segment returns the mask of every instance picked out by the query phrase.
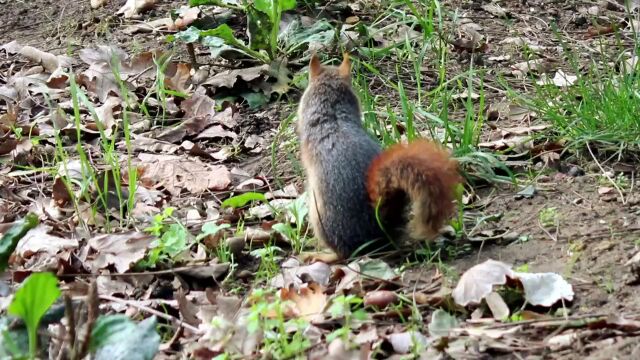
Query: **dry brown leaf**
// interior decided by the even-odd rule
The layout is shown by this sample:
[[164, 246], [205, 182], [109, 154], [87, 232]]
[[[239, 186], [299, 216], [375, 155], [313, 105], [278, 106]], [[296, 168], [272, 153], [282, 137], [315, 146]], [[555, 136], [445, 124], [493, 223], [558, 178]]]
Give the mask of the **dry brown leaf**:
[[19, 242], [16, 248], [16, 253], [25, 259], [30, 257], [37, 253], [44, 253], [50, 256], [53, 256], [64, 250], [73, 249], [77, 248], [79, 244], [77, 239], [69, 239], [56, 236], [49, 234], [51, 227], [41, 224], [29, 231]]
[[148, 187], [152, 187], [156, 188], [163, 187], [170, 193], [175, 196], [179, 195], [183, 189], [194, 195], [200, 194], [206, 191], [213, 190], [223, 190], [227, 188], [231, 182], [229, 170], [224, 166], [218, 165], [215, 166], [191, 160], [181, 156], [148, 154], [144, 153], [137, 156], [140, 161], [137, 166], [142, 172], [140, 179]]
[[147, 234], [136, 232], [126, 232], [128, 233], [98, 235], [88, 240], [86, 250], [92, 249], [94, 252], [84, 255], [84, 265], [94, 273], [113, 265], [117, 273], [123, 273], [127, 271], [139, 261], [143, 259], [152, 242], [155, 238]]
[[295, 304], [293, 316], [304, 318], [311, 322], [323, 320], [323, 312], [327, 304], [328, 299], [322, 287], [316, 283], [311, 283], [305, 287], [301, 287], [297, 292], [291, 288], [290, 289], [284, 288], [280, 290], [280, 296], [282, 300], [290, 300]]
[[190, 72], [192, 67], [186, 63], [176, 63], [175, 67], [167, 77], [165, 77], [165, 86], [170, 89], [184, 93], [187, 93], [188, 89], [187, 83], [191, 76]]
[[364, 297], [364, 306], [375, 306], [379, 308], [384, 308], [391, 304], [395, 303], [399, 299], [396, 293], [392, 291], [384, 290], [378, 290], [372, 291], [366, 293]]
[[216, 114], [215, 107], [215, 101], [208, 96], [204, 87], [198, 87], [194, 93], [190, 98], [185, 100], [180, 104], [180, 108], [185, 112], [185, 118], [200, 117], [213, 116]]
[[250, 82], [259, 78], [264, 75], [268, 75], [270, 70], [270, 66], [266, 64], [259, 66], [241, 69], [227, 70], [217, 74], [203, 83], [212, 86], [216, 88], [220, 87], [233, 88], [238, 78], [240, 78], [246, 82]]
[[234, 132], [225, 129], [220, 125], [215, 125], [206, 129], [196, 136], [196, 139], [206, 139], [225, 138], [229, 138], [235, 140], [238, 135]]

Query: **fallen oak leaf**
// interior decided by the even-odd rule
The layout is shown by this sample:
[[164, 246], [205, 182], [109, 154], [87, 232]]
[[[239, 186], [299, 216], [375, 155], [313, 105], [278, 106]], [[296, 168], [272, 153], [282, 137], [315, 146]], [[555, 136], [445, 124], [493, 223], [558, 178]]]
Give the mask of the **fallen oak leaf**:
[[297, 292], [291, 288], [282, 288], [280, 291], [280, 296], [282, 300], [291, 300], [296, 306], [292, 309], [294, 317], [301, 317], [311, 322], [315, 321], [319, 321], [323, 319], [323, 312], [326, 307], [328, 300], [327, 296], [320, 285], [316, 283], [310, 283], [308, 286], [299, 288]]
[[148, 185], [147, 188], [153, 187], [157, 188], [163, 186], [170, 194], [177, 196], [184, 189], [195, 195], [210, 190], [224, 190], [231, 184], [230, 172], [225, 166], [219, 165], [211, 165], [191, 160], [181, 156], [148, 154], [143, 153], [138, 155], [138, 162], [137, 167], [142, 173], [139, 180]]
[[[118, 273], [123, 273], [129, 270], [134, 264], [143, 259], [155, 238], [147, 234], [136, 232], [127, 232], [119, 234], [106, 234], [96, 236], [88, 240], [84, 256], [82, 256], [84, 265], [86, 266], [94, 273], [111, 265], [113, 265]], [[87, 254], [91, 249], [93, 253]]]

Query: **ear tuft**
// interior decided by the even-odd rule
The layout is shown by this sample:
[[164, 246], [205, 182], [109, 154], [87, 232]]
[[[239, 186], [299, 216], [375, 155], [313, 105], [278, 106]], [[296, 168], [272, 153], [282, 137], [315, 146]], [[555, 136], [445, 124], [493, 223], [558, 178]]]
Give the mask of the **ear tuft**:
[[338, 69], [338, 72], [341, 77], [345, 79], [350, 79], [351, 75], [351, 64], [349, 55], [346, 51], [343, 54], [343, 60], [341, 64]]
[[322, 70], [322, 66], [319, 58], [315, 52], [311, 55], [311, 57], [309, 65], [309, 73], [310, 79], [313, 79], [320, 75], [320, 74]]

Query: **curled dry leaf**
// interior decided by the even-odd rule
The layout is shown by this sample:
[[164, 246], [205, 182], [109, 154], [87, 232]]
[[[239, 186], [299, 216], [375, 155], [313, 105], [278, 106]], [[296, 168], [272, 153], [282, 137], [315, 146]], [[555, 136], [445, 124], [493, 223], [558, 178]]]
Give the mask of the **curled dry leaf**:
[[141, 13], [146, 10], [151, 9], [155, 4], [157, 0], [128, 0], [117, 12], [117, 14], [123, 14], [125, 18], [131, 18]]
[[465, 272], [460, 279], [456, 287], [452, 293], [452, 297], [457, 304], [464, 306], [471, 304], [478, 304], [488, 295], [492, 292], [495, 285], [504, 285], [507, 281], [507, 276], [513, 277], [513, 272], [510, 265], [497, 261], [489, 259], [483, 263], [474, 266]]
[[395, 303], [399, 299], [396, 293], [392, 291], [384, 290], [379, 290], [373, 291], [367, 293], [364, 297], [364, 306], [375, 306], [379, 308], [384, 308], [391, 304]]
[[55, 73], [60, 68], [67, 67], [73, 63], [72, 59], [66, 56], [56, 55], [40, 50], [31, 46], [23, 46], [14, 41], [1, 47], [10, 54], [17, 53], [29, 59], [30, 60], [43, 66], [48, 73]]
[[429, 342], [427, 338], [421, 333], [416, 331], [406, 331], [408, 332], [390, 334], [387, 338], [387, 340], [392, 346], [395, 353], [402, 354], [410, 353], [412, 349], [425, 349]]
[[519, 281], [524, 289], [525, 300], [531, 305], [548, 307], [561, 300], [573, 301], [574, 292], [571, 285], [559, 275], [554, 273], [525, 273], [512, 271], [511, 266], [501, 262], [490, 259], [473, 267], [463, 274], [452, 294], [454, 301], [458, 304], [464, 306], [479, 303], [493, 292], [494, 286], [507, 284], [507, 278]]
[[535, 306], [542, 306], [549, 307], [561, 299], [569, 301], [573, 300], [574, 293], [571, 285], [558, 274], [552, 273], [523, 273], [517, 272], [513, 275], [522, 283], [524, 290], [525, 298], [528, 303]]

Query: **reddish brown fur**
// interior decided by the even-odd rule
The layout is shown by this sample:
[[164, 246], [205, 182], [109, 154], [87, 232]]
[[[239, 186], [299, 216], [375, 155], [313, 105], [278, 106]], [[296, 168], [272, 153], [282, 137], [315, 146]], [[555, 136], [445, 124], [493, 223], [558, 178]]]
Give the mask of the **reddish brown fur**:
[[371, 164], [368, 170], [367, 183], [368, 193], [374, 207], [382, 197], [381, 211], [388, 209], [391, 216], [398, 216], [397, 210], [411, 204], [414, 213], [408, 229], [412, 238], [429, 238], [437, 234], [454, 210], [454, 186], [460, 182], [460, 177], [457, 170], [457, 162], [451, 158], [446, 150], [432, 142], [424, 140], [418, 140], [408, 144], [397, 144], [380, 154]]

